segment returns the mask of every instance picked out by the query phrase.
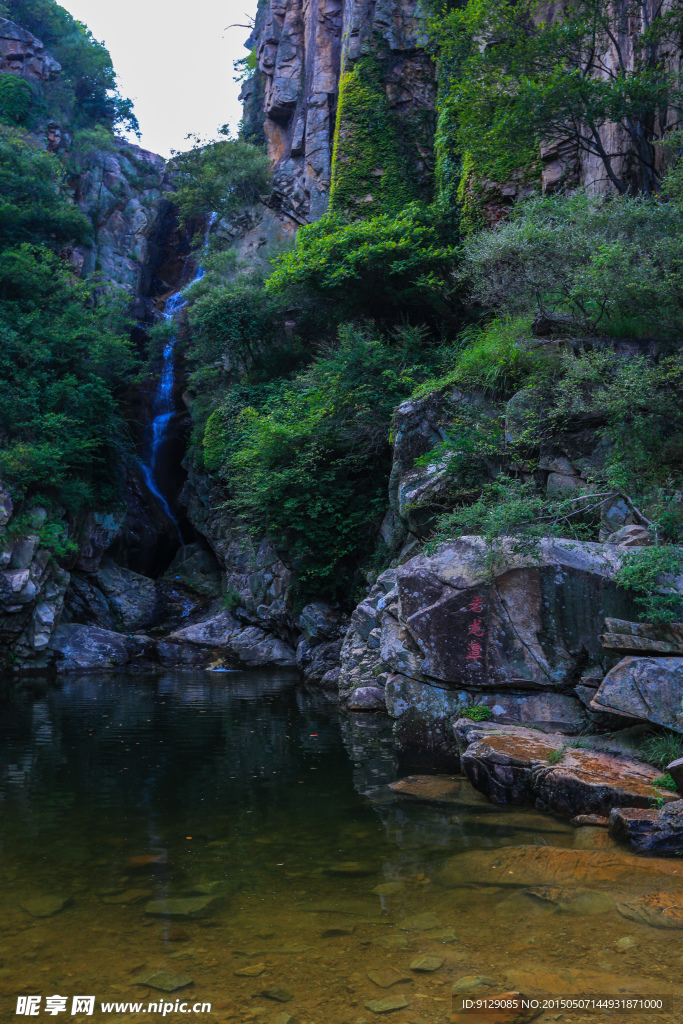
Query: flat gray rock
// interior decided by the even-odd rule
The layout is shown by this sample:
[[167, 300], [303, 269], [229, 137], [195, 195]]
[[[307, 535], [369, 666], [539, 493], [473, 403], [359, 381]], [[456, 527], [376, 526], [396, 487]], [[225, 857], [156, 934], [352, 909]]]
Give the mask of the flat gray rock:
[[642, 657], [634, 656], [624, 658], [604, 677], [590, 706], [597, 710], [611, 712], [654, 723], [683, 734], [683, 715], [681, 702], [683, 698], [683, 657]]
[[146, 972], [138, 976], [134, 980], [134, 984], [146, 985], [164, 992], [172, 992], [179, 989], [187, 987], [193, 983], [193, 979], [187, 976], [176, 975], [164, 970]]
[[281, 987], [275, 986], [263, 990], [259, 993], [262, 997], [282, 1003], [288, 1002], [293, 999], [293, 995]]

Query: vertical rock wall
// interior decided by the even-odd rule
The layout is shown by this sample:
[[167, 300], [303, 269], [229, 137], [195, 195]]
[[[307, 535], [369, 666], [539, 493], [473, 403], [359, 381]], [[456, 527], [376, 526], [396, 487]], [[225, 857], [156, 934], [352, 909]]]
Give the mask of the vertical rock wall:
[[[260, 10], [249, 46], [256, 50], [259, 71], [242, 92], [246, 105], [263, 102], [264, 128], [269, 154], [275, 168], [274, 188], [270, 203], [300, 225], [316, 219], [326, 211], [332, 182], [335, 139], [345, 128], [338, 116], [339, 77], [350, 70], [364, 53], [381, 53], [387, 69], [384, 85], [388, 106], [403, 118], [415, 107], [434, 112], [434, 72], [426, 47], [425, 19], [416, 0], [268, 0]], [[429, 161], [432, 152], [425, 152], [421, 158]]]

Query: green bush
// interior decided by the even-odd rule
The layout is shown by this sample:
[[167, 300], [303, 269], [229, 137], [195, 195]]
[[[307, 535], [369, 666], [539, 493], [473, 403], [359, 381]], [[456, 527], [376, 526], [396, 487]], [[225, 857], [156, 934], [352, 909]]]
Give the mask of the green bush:
[[272, 173], [268, 159], [259, 148], [245, 141], [227, 139], [210, 143], [204, 143], [197, 139], [193, 147], [187, 152], [173, 154], [174, 178], [176, 189], [174, 200], [184, 220], [206, 216], [211, 211], [224, 218], [242, 212], [244, 207], [256, 203], [260, 195], [269, 190]]
[[117, 88], [116, 76], [109, 53], [104, 44], [96, 40], [86, 26], [72, 17], [67, 10], [53, 0], [4, 0], [6, 16], [37, 36], [51, 54], [63, 67], [56, 80], [43, 86], [44, 108], [49, 115], [75, 128], [102, 124], [111, 130], [118, 127], [131, 130], [139, 135], [139, 126], [130, 101], [121, 97]]
[[460, 709], [459, 713], [461, 717], [469, 719], [473, 721], [489, 721], [492, 717], [492, 713], [491, 708], [485, 705], [469, 705]]
[[642, 608], [645, 620], [656, 623], [681, 621], [683, 617], [683, 596], [674, 588], [674, 579], [683, 573], [683, 550], [678, 547], [664, 545], [637, 549], [627, 552], [615, 577], [618, 584], [636, 595], [636, 601]]
[[471, 283], [472, 298], [484, 306], [512, 316], [526, 315], [538, 308], [568, 314], [573, 318], [576, 337], [597, 335], [679, 337], [683, 332], [683, 210], [675, 203], [660, 203], [643, 198], [617, 197], [611, 200], [579, 193], [533, 199], [514, 208], [508, 222], [470, 238], [463, 250], [463, 272]]
[[34, 96], [33, 91], [28, 82], [21, 78], [7, 73], [0, 75], [0, 121], [9, 124], [24, 124], [27, 120]]
[[[238, 384], [208, 420], [204, 439], [205, 459], [224, 482], [231, 495], [227, 507], [259, 535], [267, 534], [288, 551], [297, 571], [302, 596], [323, 595], [353, 604], [362, 565], [374, 546], [376, 533], [387, 506], [386, 492], [391, 461], [388, 432], [394, 406], [409, 394], [426, 369], [412, 363], [409, 351], [396, 340], [386, 339], [371, 330], [345, 327], [338, 342], [319, 353], [309, 367], [290, 379], [282, 378], [256, 387]], [[250, 389], [254, 404], [246, 405]]]
[[[115, 471], [126, 439], [115, 396], [124, 390], [135, 363], [120, 301], [102, 295], [97, 282], [75, 281], [72, 267], [54, 251], [89, 239], [91, 227], [64, 190], [59, 165], [54, 157], [31, 147], [5, 128], [0, 134], [0, 476], [9, 484], [17, 504], [40, 501], [50, 509], [60, 508], [73, 512], [117, 501]], [[58, 553], [66, 553], [68, 544], [56, 526], [45, 542]]]
[[443, 234], [436, 209], [413, 203], [395, 216], [385, 214], [362, 221], [348, 222], [337, 214], [330, 214], [299, 230], [294, 248], [276, 259], [266, 287], [273, 294], [292, 288], [303, 288], [330, 298], [345, 316], [362, 315], [383, 320], [397, 320], [402, 314], [414, 318], [450, 317], [458, 310], [457, 287], [454, 274], [458, 259], [458, 251]]
[[72, 202], [60, 164], [54, 156], [36, 149], [8, 128], [0, 128], [0, 247], [23, 242], [38, 241], [48, 243], [53, 247], [69, 243], [87, 243], [91, 237], [92, 225]]

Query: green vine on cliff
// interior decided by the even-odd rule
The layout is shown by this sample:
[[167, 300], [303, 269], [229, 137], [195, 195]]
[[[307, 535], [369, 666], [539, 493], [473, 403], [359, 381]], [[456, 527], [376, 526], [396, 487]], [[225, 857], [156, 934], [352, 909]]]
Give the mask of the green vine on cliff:
[[361, 216], [366, 209], [372, 213], [395, 213], [414, 200], [421, 198], [420, 174], [418, 166], [420, 139], [427, 139], [427, 144], [431, 149], [431, 130], [428, 111], [414, 111], [407, 117], [398, 115], [390, 106], [386, 91], [386, 56], [383, 60], [376, 52], [363, 55], [352, 67], [343, 71], [340, 82], [332, 166], [330, 208], [334, 211], [347, 211]]

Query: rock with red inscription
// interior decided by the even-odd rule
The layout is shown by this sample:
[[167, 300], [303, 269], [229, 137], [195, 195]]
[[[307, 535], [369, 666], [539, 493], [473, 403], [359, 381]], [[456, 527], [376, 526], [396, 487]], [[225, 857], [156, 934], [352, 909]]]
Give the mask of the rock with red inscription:
[[491, 583], [487, 566], [485, 541], [479, 537], [465, 537], [443, 546], [431, 557], [418, 556], [398, 569], [397, 582], [400, 607], [399, 622], [406, 627], [424, 656], [420, 669], [425, 677], [469, 689], [491, 688], [543, 689], [572, 681], [587, 657], [608, 669], [613, 663], [598, 640], [606, 615], [617, 616], [632, 606], [628, 596], [617, 588], [613, 578], [621, 559], [613, 546], [548, 539], [541, 540], [533, 551], [519, 551], [511, 541], [501, 546], [495, 578]]

